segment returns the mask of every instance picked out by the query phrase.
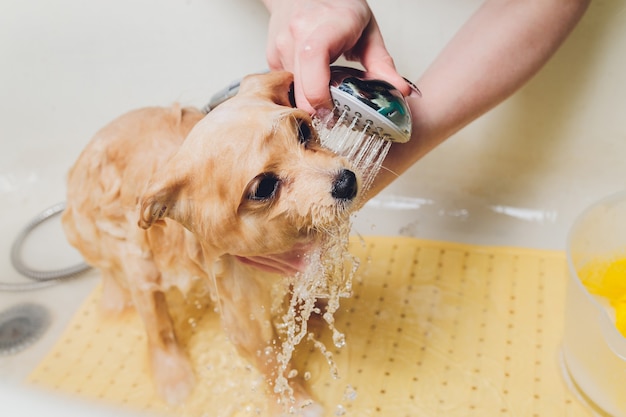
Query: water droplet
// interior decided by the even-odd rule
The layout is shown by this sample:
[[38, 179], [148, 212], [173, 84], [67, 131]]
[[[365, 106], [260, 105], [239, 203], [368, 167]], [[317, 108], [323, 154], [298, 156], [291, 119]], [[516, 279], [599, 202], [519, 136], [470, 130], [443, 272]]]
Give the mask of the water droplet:
[[356, 391], [351, 385], [347, 385], [345, 390], [344, 393], [344, 399], [351, 401], [353, 401], [355, 400], [357, 396], [357, 392]]
[[337, 331], [335, 331], [333, 335], [333, 339], [334, 345], [338, 348], [342, 348], [346, 343], [344, 334]]

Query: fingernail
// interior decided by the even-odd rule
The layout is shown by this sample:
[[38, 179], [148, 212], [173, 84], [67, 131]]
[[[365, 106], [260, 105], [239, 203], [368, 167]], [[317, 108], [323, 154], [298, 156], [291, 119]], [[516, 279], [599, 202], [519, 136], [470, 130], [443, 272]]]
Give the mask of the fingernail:
[[413, 92], [409, 95], [413, 95], [413, 93], [415, 93], [419, 96], [421, 97], [422, 95], [421, 91], [419, 89], [415, 84], [405, 77], [402, 78], [409, 84], [409, 85], [412, 91]]

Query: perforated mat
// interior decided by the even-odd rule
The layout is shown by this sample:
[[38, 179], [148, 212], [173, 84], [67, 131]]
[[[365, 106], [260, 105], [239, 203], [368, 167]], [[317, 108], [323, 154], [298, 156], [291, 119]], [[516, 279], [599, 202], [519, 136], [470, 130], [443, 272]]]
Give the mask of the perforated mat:
[[[565, 258], [563, 252], [474, 246], [401, 238], [369, 238], [352, 241], [352, 251], [363, 262], [355, 279], [353, 297], [342, 301], [336, 325], [346, 336], [346, 346], [333, 351], [340, 378], [333, 380], [324, 357], [307, 342], [303, 342], [296, 358], [300, 372], [310, 372], [309, 386], [314, 395], [326, 407], [328, 416], [525, 416], [590, 416], [589, 412], [571, 395], [561, 378], [558, 359], [562, 331], [566, 276]], [[97, 305], [100, 293], [97, 289], [83, 305], [56, 346], [30, 376], [30, 381], [38, 385], [137, 410], [173, 416], [266, 416], [265, 385], [256, 370], [240, 359], [221, 330], [218, 316], [197, 300], [177, 302], [177, 326], [181, 340], [187, 345], [198, 375], [198, 386], [186, 405], [170, 408], [155, 395], [147, 370], [146, 345], [142, 324], [133, 312], [115, 320], [102, 318]]]

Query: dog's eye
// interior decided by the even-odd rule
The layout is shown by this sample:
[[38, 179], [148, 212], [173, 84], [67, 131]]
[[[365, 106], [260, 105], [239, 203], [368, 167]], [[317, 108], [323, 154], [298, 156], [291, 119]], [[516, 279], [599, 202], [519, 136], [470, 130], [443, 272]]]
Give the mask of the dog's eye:
[[311, 126], [307, 122], [303, 120], [299, 120], [297, 124], [298, 136], [300, 143], [305, 144], [306, 144], [310, 141], [313, 136], [313, 134]]
[[272, 174], [263, 174], [257, 178], [254, 184], [249, 193], [248, 198], [252, 200], [260, 201], [265, 200], [272, 198], [275, 194], [279, 186], [280, 182], [279, 178]]

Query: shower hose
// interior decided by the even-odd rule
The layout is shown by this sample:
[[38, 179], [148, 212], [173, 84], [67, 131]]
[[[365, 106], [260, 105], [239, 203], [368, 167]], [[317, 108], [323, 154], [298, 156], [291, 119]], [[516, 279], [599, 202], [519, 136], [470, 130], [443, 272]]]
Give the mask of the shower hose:
[[16, 238], [11, 249], [11, 262], [13, 266], [18, 272], [31, 280], [31, 281], [15, 283], [0, 282], [0, 291], [28, 291], [47, 287], [59, 282], [74, 278], [91, 268], [87, 263], [81, 263], [61, 269], [43, 271], [31, 268], [22, 260], [22, 248], [29, 235], [35, 228], [48, 219], [61, 213], [65, 207], [65, 202], [60, 202], [44, 210], [35, 216], [22, 230]]

